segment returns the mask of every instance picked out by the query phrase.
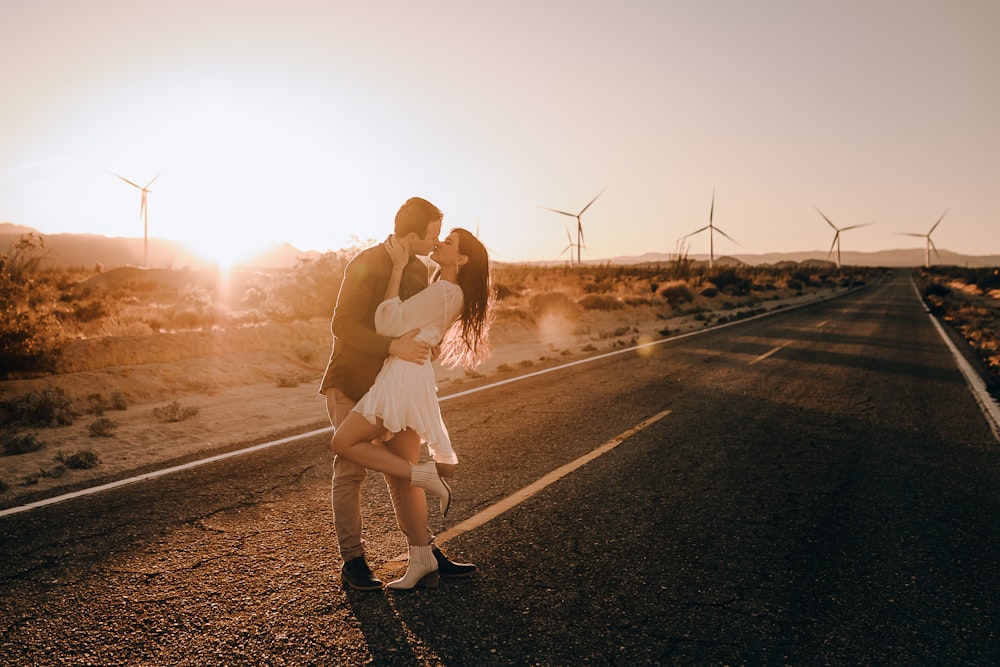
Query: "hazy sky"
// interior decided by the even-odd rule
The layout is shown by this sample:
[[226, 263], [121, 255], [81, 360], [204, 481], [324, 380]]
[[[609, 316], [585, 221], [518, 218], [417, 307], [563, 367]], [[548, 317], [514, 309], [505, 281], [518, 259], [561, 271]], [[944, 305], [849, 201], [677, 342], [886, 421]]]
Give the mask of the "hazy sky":
[[[394, 212], [409, 195], [425, 196], [445, 211], [445, 226], [479, 227], [495, 258], [507, 261], [554, 259], [567, 244], [565, 225], [576, 222], [541, 207], [577, 211], [608, 186], [583, 217], [587, 259], [676, 250], [679, 237], [706, 225], [714, 188], [716, 225], [741, 244], [716, 237], [716, 255], [828, 249], [834, 235], [813, 204], [840, 226], [877, 222], [843, 234], [843, 251], [922, 247], [922, 241], [895, 232], [925, 232], [950, 208], [933, 237], [938, 247], [968, 254], [1000, 254], [1000, 3], [995, 0], [476, 1], [200, 0], [5, 0], [0, 9], [0, 219], [48, 232], [85, 232], [141, 237], [140, 193], [111, 174], [143, 184], [160, 174], [149, 196], [150, 236], [183, 240], [221, 260], [260, 245], [285, 240], [302, 249], [329, 250], [389, 233]], [[692, 253], [708, 252], [707, 235], [690, 238]]]

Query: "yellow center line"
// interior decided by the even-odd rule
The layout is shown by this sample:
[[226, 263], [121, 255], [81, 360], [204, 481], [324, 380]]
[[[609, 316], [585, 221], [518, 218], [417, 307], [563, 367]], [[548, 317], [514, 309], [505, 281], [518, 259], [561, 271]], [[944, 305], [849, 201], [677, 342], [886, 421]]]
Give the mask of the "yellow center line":
[[[490, 521], [540, 492], [548, 486], [593, 460], [613, 449], [629, 438], [670, 414], [670, 409], [662, 411], [627, 430], [584, 455], [550, 472], [534, 482], [438, 535], [435, 540], [436, 544], [440, 545], [457, 536], [470, 531]], [[385, 567], [406, 563], [409, 553], [403, 553], [386, 563]]]
[[782, 344], [757, 357], [749, 362], [750, 366], [751, 365], [755, 364], [769, 357], [785, 347], [785, 344]]

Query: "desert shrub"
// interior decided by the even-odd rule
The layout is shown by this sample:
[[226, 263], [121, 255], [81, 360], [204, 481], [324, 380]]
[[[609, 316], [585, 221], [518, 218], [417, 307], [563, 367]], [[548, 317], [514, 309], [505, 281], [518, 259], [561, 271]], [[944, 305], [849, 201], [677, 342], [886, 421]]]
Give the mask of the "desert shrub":
[[0, 480], [0, 493], [6, 493], [9, 488], [9, 487], [8, 483], [1, 479]]
[[787, 287], [792, 290], [797, 291], [801, 291], [804, 287], [803, 282], [796, 278], [790, 278], [787, 282]]
[[34, 435], [30, 434], [20, 433], [10, 429], [4, 429], [0, 434], [0, 440], [4, 453], [8, 455], [15, 455], [37, 451], [44, 447], [44, 443], [38, 440]]
[[61, 463], [51, 468], [41, 468], [39, 471], [38, 476], [48, 478], [60, 478], [65, 474], [67, 467]]
[[106, 417], [100, 417], [88, 425], [88, 432], [90, 437], [111, 437], [118, 426], [118, 423]]
[[719, 291], [716, 287], [712, 286], [707, 286], [698, 293], [705, 298], [714, 298], [719, 295]]
[[249, 287], [245, 292], [240, 302], [240, 306], [246, 309], [257, 309], [263, 306], [266, 301], [266, 293], [258, 288], [256, 287]]
[[127, 410], [128, 407], [126, 398], [123, 392], [116, 390], [112, 392], [110, 399], [110, 406], [112, 410], [122, 411]]
[[577, 305], [569, 296], [562, 292], [547, 292], [538, 294], [532, 296], [529, 305], [529, 309], [531, 313], [537, 316], [548, 315], [552, 314], [573, 317], [579, 314], [579, 309]]
[[683, 303], [689, 303], [693, 301], [694, 295], [689, 285], [684, 282], [674, 282], [663, 287], [659, 293], [673, 308]]
[[612, 295], [606, 294], [596, 294], [592, 293], [584, 296], [577, 303], [585, 310], [615, 310], [623, 308], [623, 304]]
[[61, 388], [56, 387], [31, 392], [15, 398], [4, 405], [7, 423], [48, 427], [73, 424], [74, 414], [72, 401]]
[[317, 350], [313, 345], [305, 344], [301, 344], [295, 347], [294, 354], [299, 360], [305, 363], [310, 363], [317, 357]]
[[182, 310], [174, 313], [170, 320], [170, 324], [173, 328], [185, 330], [197, 328], [201, 319], [200, 314], [193, 310]]
[[305, 320], [315, 317], [328, 317], [333, 313], [346, 266], [359, 249], [350, 249], [333, 252], [328, 252], [315, 259], [299, 259], [296, 267], [276, 280], [269, 291], [267, 301], [261, 308], [269, 318], [278, 321], [288, 321]]
[[977, 287], [984, 292], [987, 292], [993, 289], [1000, 288], [1000, 269], [985, 269], [980, 271], [975, 281]]
[[948, 286], [937, 282], [932, 282], [925, 287], [923, 294], [925, 298], [930, 296], [945, 297], [950, 294], [951, 290]]
[[161, 422], [180, 422], [196, 416], [199, 412], [199, 408], [188, 406], [182, 406], [178, 401], [174, 401], [167, 405], [154, 408], [153, 411], [154, 416]]
[[811, 274], [807, 271], [803, 269], [799, 268], [792, 272], [790, 280], [796, 280], [804, 285], [808, 285], [812, 282], [812, 278]]
[[496, 300], [501, 301], [513, 297], [519, 297], [522, 293], [514, 288], [503, 283], [494, 283], [494, 293]]
[[93, 450], [81, 450], [73, 454], [67, 454], [60, 450], [53, 459], [71, 469], [90, 469], [95, 467], [101, 462], [98, 456]]
[[752, 281], [735, 268], [731, 267], [724, 267], [715, 270], [710, 274], [709, 278], [714, 285], [720, 290], [728, 294], [735, 296], [742, 296], [748, 294], [752, 285]]
[[297, 375], [289, 374], [282, 374], [276, 378], [276, 386], [280, 388], [293, 388], [299, 386], [300, 380]]
[[77, 303], [72, 306], [71, 315], [79, 322], [91, 322], [108, 316], [109, 312], [107, 304], [99, 300], [92, 300], [87, 302]]
[[96, 393], [88, 396], [89, 408], [89, 412], [97, 416], [101, 416], [106, 410], [114, 410], [123, 411], [127, 409], [127, 404], [124, 395], [121, 391], [117, 390], [112, 393], [110, 399], [105, 399], [102, 394]]
[[41, 236], [32, 233], [21, 236], [0, 258], [0, 377], [8, 377], [17, 372], [48, 372], [54, 369], [64, 344], [64, 340], [58, 314], [58, 289], [44, 279], [37, 266], [44, 256], [44, 241]]

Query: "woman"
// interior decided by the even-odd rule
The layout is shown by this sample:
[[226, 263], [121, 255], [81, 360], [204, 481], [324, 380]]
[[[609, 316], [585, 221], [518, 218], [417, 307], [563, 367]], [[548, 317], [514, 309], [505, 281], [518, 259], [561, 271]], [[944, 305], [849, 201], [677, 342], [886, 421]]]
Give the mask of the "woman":
[[[337, 430], [330, 444], [335, 455], [410, 483], [413, 502], [400, 526], [408, 539], [410, 564], [404, 577], [386, 585], [393, 589], [410, 589], [422, 582], [430, 588], [438, 584], [438, 565], [428, 541], [426, 499], [419, 489], [429, 491], [440, 498], [442, 514], [447, 515], [452, 489], [438, 473], [437, 465], [450, 466], [458, 462], [440, 412], [431, 360], [418, 364], [389, 356], [374, 383]], [[408, 257], [408, 247], [394, 236], [386, 244], [394, 264], [385, 296], [375, 315], [376, 332], [393, 337], [419, 328], [418, 338], [433, 346], [442, 344], [442, 362], [473, 367], [488, 354], [488, 336], [492, 303], [488, 252], [479, 240], [467, 230], [455, 228], [429, 257], [440, 266], [437, 281], [404, 302], [399, 299], [399, 286]], [[426, 441], [432, 460], [418, 465], [421, 441]], [[375, 445], [372, 440], [387, 432], [396, 434], [388, 445]]]

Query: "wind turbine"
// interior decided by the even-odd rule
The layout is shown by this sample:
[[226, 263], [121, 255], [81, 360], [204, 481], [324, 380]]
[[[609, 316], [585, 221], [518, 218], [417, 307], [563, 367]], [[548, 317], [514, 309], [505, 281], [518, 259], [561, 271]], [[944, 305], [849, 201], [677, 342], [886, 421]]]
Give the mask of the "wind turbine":
[[709, 229], [710, 245], [710, 255], [709, 268], [714, 268], [714, 233], [717, 232], [734, 243], [739, 244], [722, 230], [714, 226], [713, 220], [714, 214], [714, 203], [715, 191], [713, 187], [712, 201], [710, 211], [710, 220], [708, 225], [686, 235], [682, 239], [688, 238]]
[[[575, 245], [577, 252], [577, 264], [582, 264], [581, 249], [584, 245], [582, 223], [581, 218], [583, 214], [603, 193], [608, 188], [606, 187], [586, 205], [580, 212], [575, 214], [564, 211], [546, 207], [541, 207], [547, 210], [552, 211], [570, 217], [575, 218], [577, 222], [577, 241]], [[573, 245], [571, 240], [571, 246]]]
[[926, 239], [925, 252], [925, 267], [930, 267], [930, 251], [932, 247], [936, 255], [940, 258], [940, 254], [937, 249], [932, 240], [931, 235], [948, 211], [947, 209], [926, 234], [914, 233], [898, 233], [896, 234], [918, 237]]
[[149, 188], [156, 179], [158, 178], [159, 174], [149, 181], [145, 186], [141, 186], [117, 174], [113, 174], [128, 184], [133, 186], [141, 191], [141, 195], [140, 218], [142, 219], [144, 228], [144, 267], [148, 268], [148, 218], [147, 195], [150, 191]]
[[824, 214], [814, 204], [814, 207], [817, 211], [824, 219], [835, 231], [835, 235], [827, 256], [828, 259], [835, 246], [837, 250], [837, 261], [836, 265], [839, 269], [841, 265], [841, 259], [840, 236], [841, 232], [860, 227], [867, 226], [874, 224], [873, 222], [865, 223], [839, 228], [831, 222], [829, 218]]
[[558, 256], [562, 256], [568, 249], [570, 252], [570, 264], [572, 267], [573, 259], [573, 253], [572, 251], [575, 246], [572, 237], [568, 228], [565, 229], [567, 235], [568, 245], [561, 250]]

